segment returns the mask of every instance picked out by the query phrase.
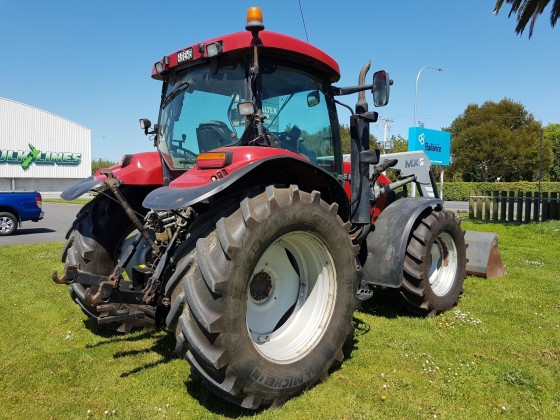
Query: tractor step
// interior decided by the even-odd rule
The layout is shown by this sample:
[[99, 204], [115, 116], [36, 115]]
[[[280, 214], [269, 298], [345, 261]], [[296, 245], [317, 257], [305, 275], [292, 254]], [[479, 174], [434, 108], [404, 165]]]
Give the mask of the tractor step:
[[358, 289], [356, 296], [360, 301], [364, 301], [370, 299], [373, 295], [373, 291], [369, 289]]

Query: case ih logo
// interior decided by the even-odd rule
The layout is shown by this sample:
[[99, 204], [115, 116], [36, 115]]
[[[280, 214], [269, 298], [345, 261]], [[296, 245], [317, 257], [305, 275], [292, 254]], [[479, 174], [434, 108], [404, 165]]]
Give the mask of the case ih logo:
[[20, 164], [25, 171], [33, 163], [40, 165], [53, 165], [55, 164], [69, 166], [75, 166], [81, 163], [81, 153], [67, 152], [42, 152], [38, 150], [32, 145], [28, 144], [30, 150], [26, 151], [20, 150], [10, 150], [4, 149], [0, 150], [0, 164]]

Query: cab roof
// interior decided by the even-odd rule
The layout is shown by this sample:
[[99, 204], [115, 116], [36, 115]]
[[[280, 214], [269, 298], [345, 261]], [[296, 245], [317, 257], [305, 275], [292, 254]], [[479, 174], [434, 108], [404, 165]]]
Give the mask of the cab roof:
[[[276, 57], [283, 60], [292, 61], [323, 74], [332, 84], [340, 79], [340, 71], [339, 66], [335, 60], [318, 48], [306, 42], [290, 36], [270, 31], [263, 30], [258, 35], [262, 43], [259, 48], [259, 53], [268, 57]], [[165, 73], [171, 70], [199, 62], [208, 59], [207, 50], [208, 45], [218, 43], [221, 47], [221, 54], [245, 50], [250, 53], [252, 38], [252, 34], [247, 31], [243, 31], [208, 40], [204, 42], [189, 46], [164, 57], [159, 63], [163, 66], [163, 71], [157, 72], [155, 64], [152, 70], [152, 77], [161, 80], [165, 79]]]

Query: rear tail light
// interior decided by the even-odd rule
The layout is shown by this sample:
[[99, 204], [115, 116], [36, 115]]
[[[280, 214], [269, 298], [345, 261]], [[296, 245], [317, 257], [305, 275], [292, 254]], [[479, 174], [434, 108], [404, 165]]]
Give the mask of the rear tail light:
[[36, 197], [36, 204], [38, 208], [42, 209], [42, 198], [40, 195]]

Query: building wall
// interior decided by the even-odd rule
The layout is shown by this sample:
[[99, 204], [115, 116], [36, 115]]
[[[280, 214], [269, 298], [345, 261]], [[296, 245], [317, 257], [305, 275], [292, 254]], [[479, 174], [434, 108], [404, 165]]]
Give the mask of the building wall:
[[76, 183], [80, 180], [78, 179], [45, 178], [0, 178], [0, 191], [33, 191], [59, 193], [63, 191]]
[[91, 175], [91, 130], [69, 120], [40, 109], [4, 98], [0, 98], [0, 190], [20, 190], [61, 191], [79, 180]]

